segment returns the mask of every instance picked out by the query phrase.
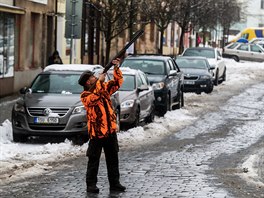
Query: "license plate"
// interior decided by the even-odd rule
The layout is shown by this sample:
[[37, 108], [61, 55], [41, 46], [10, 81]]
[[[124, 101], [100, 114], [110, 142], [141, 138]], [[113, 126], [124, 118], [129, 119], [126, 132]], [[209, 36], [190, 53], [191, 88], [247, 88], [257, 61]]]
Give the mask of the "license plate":
[[184, 81], [184, 84], [193, 85], [196, 83], [193, 81]]
[[55, 117], [35, 117], [34, 119], [34, 123], [45, 124], [55, 124], [59, 123], [59, 118]]

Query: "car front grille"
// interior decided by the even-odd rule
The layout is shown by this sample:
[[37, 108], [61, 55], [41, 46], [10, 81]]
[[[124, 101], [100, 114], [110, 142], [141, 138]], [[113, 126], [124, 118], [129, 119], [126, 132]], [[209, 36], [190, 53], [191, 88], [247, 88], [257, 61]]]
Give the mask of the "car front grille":
[[199, 76], [184, 76], [184, 80], [198, 80], [199, 78]]
[[38, 130], [49, 131], [60, 131], [65, 129], [66, 125], [62, 124], [64, 125], [50, 124], [44, 124], [46, 125], [40, 124], [29, 124], [29, 127], [34, 130]]
[[[48, 108], [42, 108], [42, 107], [40, 108], [36, 107], [32, 107], [27, 109], [29, 114], [32, 116], [46, 116], [48, 115], [45, 115], [44, 110]], [[65, 116], [69, 110], [69, 108], [49, 108], [53, 114], [54, 113], [57, 114], [61, 117]]]

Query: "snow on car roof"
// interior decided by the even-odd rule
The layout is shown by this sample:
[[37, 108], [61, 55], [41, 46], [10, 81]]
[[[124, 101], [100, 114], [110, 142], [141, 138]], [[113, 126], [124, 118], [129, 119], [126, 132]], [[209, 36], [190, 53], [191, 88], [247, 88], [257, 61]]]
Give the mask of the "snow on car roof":
[[104, 68], [100, 65], [96, 65], [82, 64], [52, 64], [54, 65], [50, 65], [44, 68], [44, 71], [83, 71], [90, 70], [92, 71], [96, 69], [102, 69]]
[[[138, 72], [142, 72], [143, 71], [139, 70], [132, 69], [128, 67], [120, 67], [120, 71], [121, 70], [123, 74], [130, 74], [135, 75], [137, 71]], [[113, 69], [108, 70], [110, 71], [111, 74], [113, 71]]]

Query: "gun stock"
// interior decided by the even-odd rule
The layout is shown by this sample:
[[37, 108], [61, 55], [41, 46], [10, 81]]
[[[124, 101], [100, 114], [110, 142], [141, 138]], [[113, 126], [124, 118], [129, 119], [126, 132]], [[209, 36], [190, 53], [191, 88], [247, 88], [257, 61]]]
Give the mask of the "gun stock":
[[113, 58], [111, 60], [104, 68], [103, 73], [106, 73], [113, 65], [112, 61], [118, 58], [122, 58], [120, 57], [124, 56], [125, 53], [128, 48], [145, 32], [142, 30], [137, 31], [135, 34], [134, 34], [132, 39], [129, 41], [130, 42], [126, 44], [123, 49], [121, 49], [117, 55]]

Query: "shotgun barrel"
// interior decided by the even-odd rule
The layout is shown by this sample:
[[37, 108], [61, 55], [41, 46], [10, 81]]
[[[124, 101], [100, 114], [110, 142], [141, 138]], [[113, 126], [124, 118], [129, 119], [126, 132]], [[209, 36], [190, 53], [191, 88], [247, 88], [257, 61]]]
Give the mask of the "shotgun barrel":
[[120, 57], [124, 56], [125, 53], [128, 48], [145, 32], [142, 30], [138, 30], [133, 36], [133, 38], [125, 45], [123, 49], [121, 49], [117, 55], [113, 58], [111, 60], [104, 68], [103, 73], [106, 73], [113, 65], [112, 61], [118, 58], [122, 58]]

